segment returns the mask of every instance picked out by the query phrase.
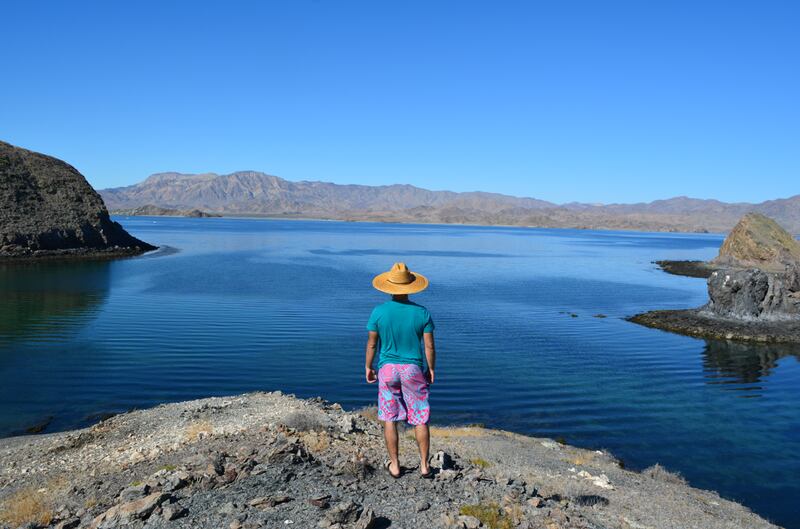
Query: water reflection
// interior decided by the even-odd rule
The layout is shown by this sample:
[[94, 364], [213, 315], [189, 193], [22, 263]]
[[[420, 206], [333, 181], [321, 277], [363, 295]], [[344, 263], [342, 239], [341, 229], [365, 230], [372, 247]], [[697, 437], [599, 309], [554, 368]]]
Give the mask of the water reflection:
[[43, 340], [57, 337], [65, 331], [79, 327], [88, 321], [105, 300], [109, 290], [111, 261], [87, 261], [66, 263], [61, 261], [33, 263], [0, 263], [0, 346], [22, 338], [34, 337]]
[[709, 383], [718, 384], [732, 384], [737, 385], [732, 389], [753, 391], [761, 389], [759, 383], [769, 376], [781, 358], [793, 356], [800, 362], [800, 344], [757, 344], [715, 340], [707, 340], [703, 354], [703, 361]]

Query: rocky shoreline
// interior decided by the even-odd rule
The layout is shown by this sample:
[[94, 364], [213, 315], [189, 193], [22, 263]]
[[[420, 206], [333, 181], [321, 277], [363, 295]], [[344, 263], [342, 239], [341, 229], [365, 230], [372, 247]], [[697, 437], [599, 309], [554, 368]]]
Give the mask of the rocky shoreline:
[[657, 265], [664, 271], [671, 274], [689, 277], [702, 278], [708, 278], [717, 268], [704, 261], [692, 260], [660, 260], [653, 263]]
[[628, 321], [649, 327], [676, 333], [702, 338], [750, 342], [773, 343], [800, 343], [800, 321], [752, 321], [728, 319], [716, 316], [699, 308], [697, 309], [662, 310], [650, 311], [627, 318]]
[[739, 505], [721, 498], [715, 493], [691, 488], [678, 476], [656, 466], [640, 473], [627, 470], [609, 453], [576, 448], [550, 440], [475, 427], [432, 428], [434, 480], [421, 479], [416, 466], [418, 461], [411, 431], [401, 433], [401, 463], [406, 469], [401, 479], [392, 479], [383, 467], [385, 456], [380, 427], [371, 410], [354, 413], [320, 399], [304, 400], [274, 392], [174, 403], [119, 415], [79, 431], [0, 439], [0, 527], [111, 528], [256, 528], [260, 527], [339, 528], [535, 528], [637, 529], [652, 528], [769, 528], [776, 527]]

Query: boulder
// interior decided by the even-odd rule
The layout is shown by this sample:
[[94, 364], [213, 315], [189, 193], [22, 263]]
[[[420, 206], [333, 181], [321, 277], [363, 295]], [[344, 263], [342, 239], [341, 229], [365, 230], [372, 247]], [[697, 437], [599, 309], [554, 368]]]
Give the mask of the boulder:
[[788, 232], [773, 220], [759, 213], [751, 212], [742, 217], [724, 241], [717, 257], [710, 262], [713, 267], [734, 268], [757, 268], [761, 270], [772, 272], [783, 272], [787, 265], [792, 266], [800, 264], [800, 243]]
[[0, 142], [0, 258], [31, 257], [95, 253], [139, 253], [156, 248], [126, 233], [120, 224], [112, 221], [101, 197], [75, 168], [58, 159]]
[[779, 320], [792, 320], [800, 317], [800, 267], [794, 266], [781, 273], [771, 272], [753, 268], [741, 270], [737, 269], [724, 269], [713, 272], [708, 281], [709, 302], [700, 310], [720, 317], [752, 321]]

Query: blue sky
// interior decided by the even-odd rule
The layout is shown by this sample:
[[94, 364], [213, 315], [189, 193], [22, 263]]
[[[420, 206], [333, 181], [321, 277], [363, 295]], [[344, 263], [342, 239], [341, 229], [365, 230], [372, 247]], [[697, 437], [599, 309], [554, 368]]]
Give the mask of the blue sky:
[[731, 201], [757, 201], [800, 194], [800, 3], [791, 1], [723, 1], [377, 2], [288, 0], [281, 2], [61, 2], [15, 1], [3, 3], [0, 43], [4, 51], [0, 79], [0, 139], [59, 157], [75, 165], [96, 188], [130, 185], [158, 171], [215, 172], [256, 169], [287, 178], [369, 184], [407, 183], [434, 189], [494, 191], [561, 202], [636, 202], [682, 195]]

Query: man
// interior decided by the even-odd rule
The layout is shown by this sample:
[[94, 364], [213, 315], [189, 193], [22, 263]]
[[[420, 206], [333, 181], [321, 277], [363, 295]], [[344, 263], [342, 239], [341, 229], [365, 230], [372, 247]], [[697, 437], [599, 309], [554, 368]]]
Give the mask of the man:
[[[420, 474], [425, 478], [432, 477], [428, 459], [429, 449], [429, 421], [428, 386], [434, 382], [435, 357], [434, 324], [430, 314], [426, 308], [410, 301], [407, 295], [423, 291], [428, 285], [428, 280], [423, 275], [411, 272], [404, 263], [395, 263], [390, 271], [377, 275], [373, 280], [373, 286], [378, 290], [392, 295], [392, 299], [374, 308], [367, 324], [368, 338], [366, 349], [366, 379], [368, 383], [378, 382], [378, 419], [384, 422], [384, 436], [390, 460], [386, 468], [393, 478], [399, 478], [402, 473], [398, 457], [398, 440], [397, 421], [406, 420], [415, 427], [415, 433], [420, 455]], [[377, 347], [381, 347], [377, 374], [372, 367]], [[424, 341], [424, 349], [428, 369], [424, 373], [420, 341]]]

